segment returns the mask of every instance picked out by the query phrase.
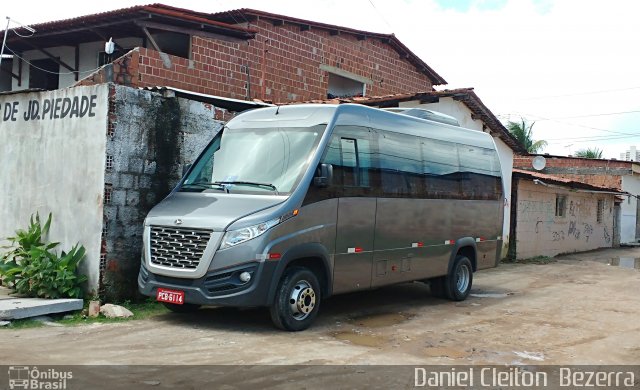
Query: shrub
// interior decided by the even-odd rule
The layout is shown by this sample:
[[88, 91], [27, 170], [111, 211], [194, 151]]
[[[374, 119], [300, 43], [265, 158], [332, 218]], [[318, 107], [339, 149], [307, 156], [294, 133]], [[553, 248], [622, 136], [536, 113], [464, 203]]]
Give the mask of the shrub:
[[77, 268], [85, 254], [85, 248], [77, 243], [69, 252], [62, 251], [59, 256], [54, 250], [59, 244], [58, 242], [46, 243], [44, 237], [48, 234], [51, 223], [52, 216], [51, 212], [43, 226], [37, 213], [34, 219], [32, 215], [27, 230], [17, 230], [15, 236], [6, 238], [11, 242], [10, 246], [2, 247], [9, 251], [0, 256], [0, 273], [3, 283], [7, 283], [18, 293], [32, 297], [51, 298], [78, 298], [82, 296], [81, 284], [87, 280], [86, 276], [77, 274]]

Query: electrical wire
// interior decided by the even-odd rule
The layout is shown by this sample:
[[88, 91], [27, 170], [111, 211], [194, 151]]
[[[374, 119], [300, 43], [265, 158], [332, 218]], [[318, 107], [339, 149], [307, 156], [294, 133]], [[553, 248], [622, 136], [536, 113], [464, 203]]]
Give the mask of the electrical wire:
[[575, 116], [559, 117], [549, 119], [549, 120], [558, 119], [573, 119], [578, 118], [595, 117], [602, 116], [619, 115], [623, 114], [640, 113], [640, 110], [629, 110], [631, 111], [627, 111], [608, 113], [601, 113], [595, 114], [579, 115]]
[[[607, 141], [616, 140], [629, 139], [637, 137], [640, 137], [640, 133], [639, 135], [633, 136], [614, 136], [597, 140], [595, 141]], [[572, 140], [569, 142], [575, 143], [596, 142], [593, 140]], [[548, 142], [548, 144], [552, 145], [565, 144], [567, 143], [566, 139], [565, 141], [552, 142]]]
[[[542, 120], [554, 122], [566, 125], [579, 127], [606, 132], [614, 134], [618, 134], [630, 136], [636, 136], [637, 134], [628, 133], [611, 130], [584, 125], [579, 124], [575, 123], [562, 121], [550, 118], [543, 117], [538, 115], [529, 114], [521, 112], [520, 111], [519, 116], [539, 118], [535, 121], [542, 121]], [[507, 114], [506, 118], [510, 118], [511, 114]], [[505, 117], [504, 114], [500, 116]]]
[[12, 53], [12, 55], [20, 59], [32, 67], [44, 72], [52, 74], [61, 75], [77, 74], [91, 73], [96, 71], [102, 68], [102, 66], [94, 69], [83, 71], [56, 72], [45, 69], [42, 68], [35, 65], [17, 54], [11, 49], [6, 45], [5, 44], [5, 49]]
[[553, 95], [530, 97], [526, 98], [514, 99], [516, 101], [523, 101], [544, 99], [551, 98], [570, 97], [587, 95], [607, 93], [616, 92], [626, 91], [640, 89], [640, 86], [631, 87], [616, 89], [603, 90], [584, 92], [575, 93], [567, 94]]
[[22, 38], [28, 38], [32, 37], [35, 33], [35, 31], [31, 32], [31, 35], [22, 35], [15, 30], [17, 29], [11, 29], [16, 35]]
[[386, 24], [388, 28], [392, 31], [394, 30], [393, 28], [383, 15], [377, 8], [373, 2], [372, 0], [368, 0], [369, 4], [371, 5], [382, 21]]

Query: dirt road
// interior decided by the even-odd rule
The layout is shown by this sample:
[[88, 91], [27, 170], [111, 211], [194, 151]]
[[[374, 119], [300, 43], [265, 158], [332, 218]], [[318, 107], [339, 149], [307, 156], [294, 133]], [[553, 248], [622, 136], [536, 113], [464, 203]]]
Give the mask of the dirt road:
[[503, 264], [498, 268], [476, 273], [471, 297], [463, 302], [455, 303], [430, 297], [428, 287], [418, 283], [395, 286], [374, 291], [339, 296], [325, 301], [316, 325], [304, 332], [288, 333], [273, 329], [266, 309], [241, 310], [224, 308], [209, 308], [190, 315], [166, 314], [148, 320], [69, 327], [50, 327], [0, 331], [2, 342], [1, 364], [207, 364], [548, 364], [640, 364], [640, 270], [606, 264], [613, 258], [624, 257], [639, 258], [640, 249], [613, 249], [562, 257], [556, 262], [544, 265], [528, 264]]

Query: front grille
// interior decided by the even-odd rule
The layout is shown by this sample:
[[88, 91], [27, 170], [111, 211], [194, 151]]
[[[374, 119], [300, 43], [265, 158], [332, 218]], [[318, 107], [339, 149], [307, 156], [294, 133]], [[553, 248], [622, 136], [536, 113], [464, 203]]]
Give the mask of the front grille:
[[188, 269], [194, 269], [198, 266], [211, 235], [212, 231], [195, 229], [152, 226], [150, 233], [150, 241], [151, 263], [158, 265], [175, 268]]

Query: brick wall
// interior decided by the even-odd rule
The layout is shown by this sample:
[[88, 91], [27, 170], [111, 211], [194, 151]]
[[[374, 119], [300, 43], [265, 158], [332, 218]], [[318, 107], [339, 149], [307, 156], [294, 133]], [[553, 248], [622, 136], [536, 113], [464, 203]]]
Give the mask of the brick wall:
[[[618, 160], [587, 159], [581, 158], [557, 157], [549, 156], [544, 158], [546, 159], [546, 164], [544, 169], [539, 172], [578, 181], [594, 185], [622, 189], [622, 177], [628, 175], [632, 175], [632, 163]], [[514, 156], [514, 168], [533, 170], [532, 165], [532, 159], [536, 156]]]
[[406, 93], [432, 90], [432, 85], [426, 75], [420, 72], [389, 45], [379, 40], [370, 38], [361, 40], [350, 34], [332, 35], [327, 31], [316, 29], [301, 31], [298, 26], [288, 25], [275, 26], [266, 20], [258, 20], [250, 26], [258, 30], [256, 38], [242, 42], [231, 42], [196, 36], [192, 37], [192, 51], [190, 59], [173, 56], [143, 48], [136, 49], [78, 83], [82, 85], [110, 82], [137, 87], [152, 86], [169, 86], [204, 93], [239, 99], [259, 99], [277, 102], [326, 99], [328, 85], [328, 72], [320, 69], [321, 64], [339, 68], [344, 71], [372, 80], [373, 84], [367, 86], [367, 95], [382, 95], [396, 93]]

